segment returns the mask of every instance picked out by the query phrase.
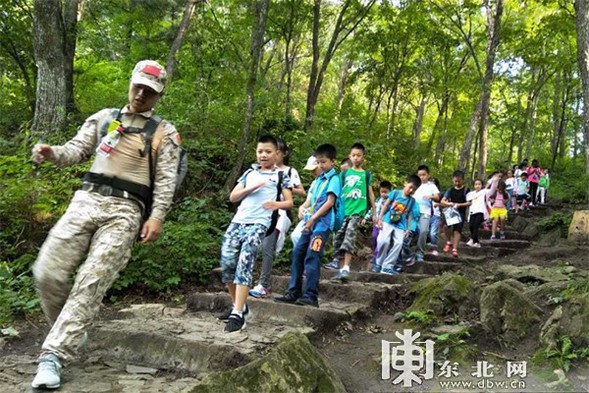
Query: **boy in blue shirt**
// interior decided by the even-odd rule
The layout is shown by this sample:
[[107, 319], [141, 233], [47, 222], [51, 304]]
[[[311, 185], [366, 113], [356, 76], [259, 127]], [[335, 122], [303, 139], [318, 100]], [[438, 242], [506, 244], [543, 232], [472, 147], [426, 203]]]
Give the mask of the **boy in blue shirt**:
[[[410, 175], [404, 185], [403, 189], [393, 190], [390, 194], [381, 211], [378, 218], [378, 222], [382, 229], [377, 240], [378, 246], [378, 252], [375, 265], [372, 271], [392, 275], [401, 273], [404, 266], [404, 262], [403, 258], [399, 258], [405, 238], [409, 236], [412, 222], [419, 219], [420, 211], [419, 207], [412, 195], [421, 184], [420, 178], [415, 175]], [[393, 243], [391, 246], [391, 239]]]
[[[328, 143], [318, 147], [315, 154], [321, 173], [314, 183], [309, 192], [311, 196], [299, 210], [302, 214], [306, 209], [307, 213], [301, 218], [305, 220], [305, 227], [292, 253], [291, 277], [289, 287], [283, 296], [275, 298], [276, 302], [293, 303], [299, 305], [307, 305], [318, 307], [320, 264], [326, 243], [334, 228], [335, 215], [334, 206], [337, 198], [341, 193], [341, 185], [339, 177], [333, 168], [336, 156], [336, 148]], [[303, 271], [306, 279], [303, 288]]]
[[[252, 281], [253, 266], [259, 249], [272, 221], [273, 211], [280, 209], [291, 209], [293, 205], [292, 193], [289, 179], [287, 175], [277, 169], [275, 165], [278, 147], [277, 139], [267, 134], [259, 139], [256, 150], [257, 165], [243, 174], [229, 196], [232, 203], [241, 202], [223, 238], [220, 261], [222, 272], [222, 281], [226, 284], [233, 303], [233, 308], [220, 316], [218, 320], [227, 321], [224, 332], [233, 332], [243, 330], [246, 326], [245, 318], [250, 313], [245, 303]], [[277, 196], [280, 188], [282, 195], [282, 200]]]

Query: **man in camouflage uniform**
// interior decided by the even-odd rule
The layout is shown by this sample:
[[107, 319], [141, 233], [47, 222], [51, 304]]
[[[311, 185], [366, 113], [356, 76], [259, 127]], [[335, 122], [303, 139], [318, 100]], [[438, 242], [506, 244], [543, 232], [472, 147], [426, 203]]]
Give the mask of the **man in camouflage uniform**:
[[[120, 121], [118, 141], [108, 154], [97, 154], [81, 189], [76, 192], [65, 214], [52, 229], [42, 247], [33, 268], [37, 288], [45, 316], [52, 327], [43, 344], [37, 374], [32, 384], [33, 388], [58, 388], [60, 384], [60, 371], [63, 365], [74, 359], [77, 349], [85, 340], [87, 331], [99, 309], [102, 299], [130, 258], [133, 245], [139, 233], [142, 243], [158, 240], [161, 230], [162, 222], [171, 204], [175, 188], [180, 148], [180, 138], [173, 124], [163, 120], [157, 124], [151, 143], [151, 154], [146, 154], [147, 146], [144, 127], [153, 114], [153, 107], [162, 96], [166, 81], [166, 70], [155, 61], [143, 60], [134, 67], [129, 87], [128, 104], [118, 112], [117, 120]], [[73, 139], [62, 146], [36, 145], [31, 153], [34, 162], [39, 163], [47, 160], [63, 166], [75, 164], [88, 159], [109, 136], [100, 131], [114, 128], [113, 109], [105, 109], [89, 117]], [[151, 209], [144, 221], [145, 207], [150, 204], [146, 189], [152, 200]], [[79, 265], [72, 288], [68, 286], [69, 279]], [[153, 165], [148, 164], [151, 156]]]

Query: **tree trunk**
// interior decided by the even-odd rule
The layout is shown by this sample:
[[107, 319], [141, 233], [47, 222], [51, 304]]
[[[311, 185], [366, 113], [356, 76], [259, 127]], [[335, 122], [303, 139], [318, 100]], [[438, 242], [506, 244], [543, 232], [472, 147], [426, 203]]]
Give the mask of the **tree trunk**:
[[181, 47], [186, 33], [188, 29], [193, 15], [196, 7], [197, 0], [187, 0], [186, 3], [182, 19], [178, 27], [176, 35], [169, 52], [167, 61], [165, 67], [167, 74], [168, 80], [171, 80], [174, 73], [177, 60], [176, 59], [176, 55]]
[[488, 155], [488, 143], [489, 113], [489, 102], [487, 101], [484, 105], [481, 124], [479, 132], [479, 154], [478, 173], [481, 178], [485, 178], [486, 170], [486, 166]]
[[238, 150], [238, 155], [237, 160], [225, 183], [225, 188], [228, 192], [233, 187], [241, 171], [245, 158], [251, 131], [251, 125], [253, 117], [255, 100], [255, 90], [257, 79], [257, 73], [261, 57], [264, 41], [264, 37], [269, 5], [269, 0], [259, 0], [254, 5], [254, 22], [251, 39], [250, 50], [250, 60], [249, 75], [246, 87], [246, 105], [245, 116], [242, 128], [242, 134]]
[[586, 174], [589, 175], [589, 5], [587, 0], [575, 0], [576, 21], [577, 43], [578, 62], [582, 81], [583, 105], [583, 128], [585, 155], [585, 166]]
[[320, 22], [321, 0], [314, 0], [313, 15], [312, 40], [312, 61], [311, 70], [307, 92], [307, 101], [304, 130], [310, 129], [313, 123], [313, 119], [315, 107], [314, 97], [315, 97], [316, 82], [319, 68], [319, 44]]
[[500, 26], [503, 9], [503, 0], [497, 0], [495, 16], [492, 12], [492, 7], [487, 6], [488, 26], [488, 40], [487, 55], [485, 73], [482, 82], [482, 89], [479, 102], [472, 116], [469, 128], [463, 145], [460, 154], [459, 167], [465, 169], [469, 168], [470, 158], [470, 152], [475, 133], [479, 127], [479, 119], [483, 124], [482, 130], [488, 129], [488, 120], [489, 122], [488, 110], [490, 98], [490, 94], [494, 76], [494, 61], [500, 37]]
[[350, 59], [347, 59], [342, 66], [340, 72], [340, 78], [338, 86], [338, 93], [336, 105], [337, 110], [338, 114], [341, 110], [344, 101], [346, 84], [349, 77], [349, 72], [354, 62]]
[[535, 133], [536, 113], [538, 104], [539, 94], [534, 94], [532, 101], [531, 113], [529, 123], [529, 129], [528, 144], [527, 144], [525, 157], [531, 157], [531, 150], [533, 142], [535, 137]]
[[368, 13], [370, 9], [374, 4], [376, 0], [368, 0], [355, 15], [344, 19], [352, 2], [351, 0], [345, 0], [338, 15], [332, 35], [321, 64], [319, 68], [319, 46], [320, 20], [321, 0], [315, 0], [313, 11], [313, 27], [312, 31], [313, 35], [312, 41], [313, 45], [312, 54], [313, 58], [310, 77], [307, 92], [307, 102], [304, 129], [307, 131], [312, 128], [315, 114], [315, 108], [327, 69], [336, 51], [348, 36], [353, 32]]
[[416, 150], [420, 145], [420, 138], [423, 126], [423, 122], [426, 104], [427, 102], [427, 95], [425, 91], [423, 91], [421, 100], [419, 105], [416, 109], [416, 118], [413, 125], [413, 134]]
[[66, 82], [66, 64], [64, 50], [64, 27], [60, 0], [34, 0], [34, 21], [33, 25], [34, 35], [34, 51], [38, 71], [37, 78], [37, 96], [34, 119], [31, 127], [34, 135], [41, 138], [64, 128], [66, 120], [66, 108], [68, 96]]
[[66, 107], [67, 113], [72, 113], [76, 111], [73, 90], [74, 60], [76, 48], [77, 34], [78, 11], [81, 0], [71, 0], [62, 2], [64, 8], [63, 10], [64, 32], [64, 53], [65, 61], [64, 65], [66, 89]]

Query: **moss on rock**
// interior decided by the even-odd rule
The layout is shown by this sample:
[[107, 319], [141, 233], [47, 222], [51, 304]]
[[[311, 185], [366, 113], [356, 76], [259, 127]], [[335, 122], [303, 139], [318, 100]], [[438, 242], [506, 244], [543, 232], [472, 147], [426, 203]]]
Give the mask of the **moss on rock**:
[[313, 346], [305, 335], [298, 333], [287, 334], [266, 356], [242, 367], [229, 371], [207, 375], [200, 384], [193, 389], [192, 393], [243, 392], [266, 392], [270, 393], [293, 392], [346, 392], [345, 388], [339, 377], [323, 357]]
[[556, 308], [551, 316], [546, 322], [542, 328], [540, 336], [541, 342], [549, 348], [553, 348], [557, 347], [558, 340], [564, 336], [568, 336], [576, 348], [589, 347], [589, 293], [573, 294], [566, 303]]
[[543, 311], [526, 296], [522, 290], [524, 285], [515, 280], [506, 280], [494, 283], [485, 288], [482, 293], [480, 300], [480, 316], [481, 322], [485, 330], [495, 337], [501, 337], [503, 341], [513, 344], [517, 342], [528, 334], [531, 326], [533, 326], [539, 321]]
[[474, 289], [471, 281], [466, 277], [452, 273], [446, 273], [441, 276], [423, 279], [418, 282], [411, 288], [411, 292], [416, 294], [416, 298], [408, 309], [408, 311], [417, 311], [426, 312], [431, 309], [436, 316], [466, 315], [472, 308], [475, 295]]

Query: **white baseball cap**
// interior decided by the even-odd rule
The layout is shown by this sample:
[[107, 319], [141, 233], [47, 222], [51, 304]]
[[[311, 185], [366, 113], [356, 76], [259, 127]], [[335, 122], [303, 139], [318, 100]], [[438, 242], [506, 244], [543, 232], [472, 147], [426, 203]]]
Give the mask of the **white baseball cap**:
[[310, 156], [307, 161], [305, 166], [303, 169], [305, 170], [312, 171], [318, 167], [318, 163], [316, 157], [314, 156]]
[[164, 89], [166, 84], [167, 74], [166, 70], [158, 62], [151, 60], [142, 60], [136, 64], [133, 70], [131, 80], [131, 84], [138, 84], [148, 86], [158, 93], [161, 93]]

